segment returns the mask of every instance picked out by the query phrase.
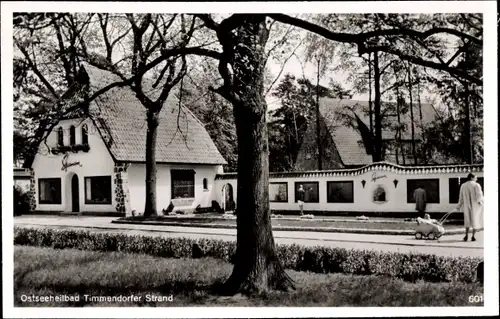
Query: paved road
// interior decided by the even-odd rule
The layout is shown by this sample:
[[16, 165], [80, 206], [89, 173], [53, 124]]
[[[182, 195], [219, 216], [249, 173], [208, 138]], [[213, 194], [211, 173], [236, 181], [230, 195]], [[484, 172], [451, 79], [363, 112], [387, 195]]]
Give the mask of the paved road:
[[[477, 242], [462, 242], [463, 235], [445, 235], [438, 240], [416, 240], [413, 236], [334, 233], [306, 232], [294, 231], [274, 231], [275, 241], [279, 244], [297, 244], [311, 246], [325, 246], [361, 249], [371, 249], [380, 251], [403, 252], [413, 252], [426, 253], [447, 256], [460, 256], [483, 257], [483, 245], [484, 241], [483, 232], [476, 234]], [[109, 217], [28, 215], [15, 217], [14, 222], [15, 226], [32, 227], [41, 227], [83, 229], [95, 231], [120, 232], [130, 234], [136, 234], [154, 236], [199, 238], [209, 238], [227, 240], [235, 240], [236, 229], [224, 229], [189, 227], [142, 225], [114, 224], [110, 222], [117, 218]]]

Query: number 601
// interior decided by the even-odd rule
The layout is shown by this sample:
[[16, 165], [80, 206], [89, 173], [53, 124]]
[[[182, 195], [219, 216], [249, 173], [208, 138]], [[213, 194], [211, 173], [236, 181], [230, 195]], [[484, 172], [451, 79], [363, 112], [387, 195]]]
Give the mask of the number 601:
[[469, 296], [469, 303], [479, 303], [483, 302], [483, 295], [473, 295]]

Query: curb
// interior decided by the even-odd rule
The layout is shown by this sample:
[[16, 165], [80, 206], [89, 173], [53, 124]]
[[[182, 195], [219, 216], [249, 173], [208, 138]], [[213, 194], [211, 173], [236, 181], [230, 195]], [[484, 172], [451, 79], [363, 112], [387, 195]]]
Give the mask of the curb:
[[[37, 227], [53, 229], [75, 229], [93, 232], [100, 230], [118, 231], [119, 232], [130, 230], [143, 231], [149, 231], [146, 229], [120, 228], [109, 227], [103, 226], [82, 226], [60, 225], [53, 225], [31, 224], [21, 224], [14, 227], [25, 228], [30, 228]], [[351, 241], [354, 243], [373, 243], [385, 245], [395, 245], [415, 247], [422, 247], [423, 245], [416, 243], [390, 242], [377, 242], [362, 240], [358, 241]], [[448, 248], [471, 249], [478, 249], [479, 247], [450, 246], [445, 246], [432, 244], [432, 242], [423, 246], [430, 247]], [[277, 239], [300, 239], [311, 240], [312, 238], [304, 237], [277, 237]], [[320, 241], [327, 242], [332, 241], [328, 239], [322, 238], [316, 239]], [[166, 233], [171, 232], [168, 230], [154, 230], [159, 233], [166, 232]], [[212, 233], [203, 233], [206, 235], [215, 235]], [[158, 235], [152, 235], [142, 235], [153, 237]], [[346, 240], [338, 240], [333, 240], [342, 242]], [[229, 236], [237, 236], [235, 234]], [[230, 235], [228, 234], [220, 234], [223, 235]], [[233, 239], [228, 241], [234, 241]], [[228, 240], [222, 239], [226, 241]]]
[[[385, 235], [414, 235], [416, 231], [410, 230], [396, 230], [374, 229], [346, 228], [318, 227], [304, 227], [282, 226], [273, 226], [272, 229], [276, 231], [299, 231], [310, 232], [345, 233], [370, 234]], [[209, 228], [236, 229], [236, 225], [216, 224], [202, 224], [184, 223], [172, 222], [136, 221], [114, 220], [110, 223], [119, 224], [151, 225], [158, 226], [173, 226], [186, 227]], [[460, 228], [459, 230], [450, 230], [445, 232], [445, 235], [464, 233]]]
[[[378, 219], [376, 220], [372, 219], [364, 220], [360, 220], [353, 218], [348, 219], [346, 218], [319, 218], [309, 219], [297, 217], [289, 217], [273, 218], [271, 215], [271, 220], [302, 221], [307, 222], [311, 221], [322, 222], [348, 222], [371, 223], [386, 223], [390, 224], [403, 223], [414, 223], [417, 221], [393, 220], [382, 220]], [[176, 216], [163, 216], [161, 217], [167, 221], [164, 222], [172, 222], [181, 219], [187, 220], [188, 219], [206, 219], [211, 221], [224, 220], [236, 220], [236, 217], [232, 218], [216, 217], [208, 217], [187, 216], [180, 215]], [[463, 223], [463, 220], [451, 219], [447, 219], [446, 223], [454, 222], [458, 222]]]

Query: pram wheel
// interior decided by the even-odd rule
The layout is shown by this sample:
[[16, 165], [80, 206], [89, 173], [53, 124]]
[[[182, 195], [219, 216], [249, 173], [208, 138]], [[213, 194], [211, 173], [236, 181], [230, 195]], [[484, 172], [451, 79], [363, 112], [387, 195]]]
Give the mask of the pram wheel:
[[429, 240], [434, 240], [436, 237], [434, 233], [429, 233], [427, 236]]
[[440, 233], [436, 235], [437, 240], [438, 239], [443, 235]]
[[422, 233], [418, 232], [415, 234], [415, 238], [419, 240], [420, 239], [422, 238]]

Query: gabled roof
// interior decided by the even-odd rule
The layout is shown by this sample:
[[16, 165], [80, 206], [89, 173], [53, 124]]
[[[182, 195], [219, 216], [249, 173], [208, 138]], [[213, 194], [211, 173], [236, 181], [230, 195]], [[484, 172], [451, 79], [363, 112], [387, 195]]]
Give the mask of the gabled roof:
[[[369, 139], [366, 135], [370, 125], [368, 113], [369, 105], [367, 101], [348, 100], [321, 98], [319, 104], [320, 112], [328, 131], [331, 135], [337, 149], [344, 165], [364, 165], [372, 163], [372, 158], [370, 151]], [[425, 103], [421, 103], [422, 113], [422, 123], [420, 120], [420, 109], [418, 103], [414, 103], [415, 136], [418, 140], [421, 132], [421, 123], [426, 124], [432, 121], [436, 117], [436, 113], [432, 105]], [[402, 133], [402, 139], [407, 140], [411, 139], [411, 117], [409, 113], [400, 115], [400, 122], [406, 126], [406, 131]], [[382, 139], [391, 140], [395, 138], [395, 129], [382, 129]], [[386, 116], [386, 120], [392, 123], [397, 123], [397, 115]], [[382, 102], [388, 104], [394, 106], [394, 103]]]
[[[327, 132], [331, 135], [339, 154], [343, 164], [346, 165], [363, 165], [372, 163], [372, 157], [367, 149], [368, 146], [363, 142], [363, 138], [359, 130], [359, 128], [355, 129], [345, 123], [346, 119], [341, 116], [340, 111], [345, 112], [345, 106], [353, 107], [359, 101], [322, 98], [319, 102], [320, 113], [324, 121]], [[357, 121], [352, 121], [351, 125], [358, 126]]]
[[[146, 120], [146, 110], [129, 86], [113, 88], [92, 101], [89, 106], [89, 112], [111, 154], [115, 161], [132, 162], [145, 162], [147, 125]], [[156, 162], [161, 163], [216, 164], [227, 164], [219, 152], [203, 125], [191, 112], [187, 107], [180, 104], [173, 89], [160, 114], [160, 123], [157, 129]], [[79, 99], [81, 94], [91, 95], [110, 84], [121, 80], [117, 75], [84, 63], [81, 70], [88, 78], [83, 90], [79, 90], [68, 100]], [[159, 89], [152, 89], [151, 84], [144, 81], [143, 85], [148, 92], [148, 97], [154, 99], [159, 93]], [[76, 112], [71, 116], [75, 117], [80, 116], [81, 112]]]

